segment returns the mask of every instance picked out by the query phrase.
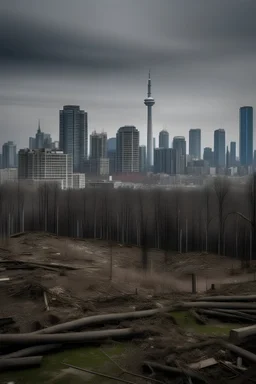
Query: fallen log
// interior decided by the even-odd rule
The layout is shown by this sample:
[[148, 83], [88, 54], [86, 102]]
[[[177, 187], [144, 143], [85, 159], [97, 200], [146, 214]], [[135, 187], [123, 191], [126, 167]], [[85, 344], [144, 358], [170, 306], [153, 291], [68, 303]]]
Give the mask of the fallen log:
[[10, 238], [17, 238], [22, 236], [26, 234], [26, 232], [21, 232], [17, 233], [10, 235]]
[[46, 269], [50, 268], [54, 270], [64, 269], [69, 270], [77, 270], [80, 268], [69, 265], [57, 263], [47, 263], [33, 262], [21, 260], [13, 259], [11, 260], [7, 259], [9, 260], [4, 259], [6, 260], [1, 260], [0, 263], [2, 265], [6, 265], [7, 270], [9, 268], [14, 269], [19, 267], [22, 268], [41, 268]]
[[236, 344], [241, 342], [244, 339], [250, 336], [252, 336], [256, 335], [256, 325], [251, 325], [253, 326], [244, 327], [236, 329], [232, 329], [230, 332], [229, 339], [230, 341]]
[[245, 322], [255, 322], [255, 319], [251, 319], [251, 318], [244, 315], [237, 315], [224, 312], [221, 312], [221, 310], [217, 310], [199, 309], [198, 311], [200, 314], [208, 316], [208, 317], [223, 318], [227, 319], [231, 321], [237, 321], [242, 320]]
[[6, 355], [0, 356], [0, 360], [1, 359], [18, 358], [25, 357], [42, 355], [47, 353], [53, 351], [60, 349], [62, 346], [62, 344], [45, 344], [47, 345], [34, 346], [26, 348], [7, 354]]
[[42, 360], [42, 356], [34, 356], [30, 357], [17, 358], [9, 359], [0, 359], [0, 372], [7, 370], [16, 369], [21, 369], [33, 367], [40, 366]]
[[57, 334], [0, 334], [0, 345], [34, 345], [67, 343], [88, 343], [95, 340], [99, 341], [109, 339], [131, 338], [141, 335], [147, 331], [137, 331], [130, 328], [124, 329], [117, 329], [100, 331], [80, 332]]
[[256, 355], [253, 353], [235, 345], [234, 344], [223, 341], [220, 341], [220, 345], [225, 348], [239, 356], [244, 358], [254, 363], [255, 365], [256, 361]]
[[144, 361], [143, 364], [144, 367], [152, 368], [153, 370], [160, 371], [167, 374], [172, 375], [178, 374], [180, 375], [184, 375], [198, 380], [202, 382], [203, 383], [208, 384], [209, 382], [200, 374], [190, 369], [186, 368], [187, 369], [178, 368], [160, 364], [153, 361]]
[[208, 302], [208, 301], [212, 302], [216, 301], [217, 302], [256, 302], [256, 295], [251, 295], [235, 296], [237, 295], [232, 296], [221, 295], [217, 296], [206, 296], [197, 298], [196, 301], [200, 301]]
[[33, 334], [45, 334], [60, 333], [83, 328], [89, 325], [95, 324], [106, 323], [114, 320], [115, 321], [132, 320], [134, 319], [150, 317], [160, 313], [169, 312], [173, 307], [166, 307], [164, 308], [158, 308], [149, 310], [128, 312], [124, 313], [118, 313], [98, 315], [91, 316], [68, 322], [49, 327], [38, 331], [33, 332]]
[[222, 313], [226, 313], [231, 315], [235, 315], [245, 319], [253, 322], [256, 323], [256, 316], [254, 316], [243, 311], [238, 310], [224, 309], [219, 309], [217, 308], [213, 310]]
[[193, 308], [217, 308], [222, 309], [220, 308], [227, 309], [256, 309], [256, 303], [236, 302], [214, 302], [199, 301], [195, 302], [183, 302], [175, 306], [175, 310], [181, 310]]

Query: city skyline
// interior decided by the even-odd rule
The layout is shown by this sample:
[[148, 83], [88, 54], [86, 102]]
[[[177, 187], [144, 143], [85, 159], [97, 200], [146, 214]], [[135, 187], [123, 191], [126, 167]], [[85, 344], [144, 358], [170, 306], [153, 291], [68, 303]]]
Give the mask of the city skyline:
[[[227, 141], [239, 142], [238, 109], [244, 105], [256, 105], [254, 72], [256, 57], [253, 49], [255, 30], [253, 15], [256, 10], [256, 2], [233, 0], [230, 14], [230, 1], [224, 0], [211, 2], [198, 0], [194, 2], [183, 0], [162, 1], [158, 4], [149, 0], [145, 9], [145, 1], [135, 2], [126, 2], [111, 0], [107, 2], [86, 0], [82, 3], [75, 0], [72, 4], [63, 0], [60, 7], [53, 5], [54, 1], [45, 1], [44, 6], [28, 0], [21, 1], [2, 1], [0, 8], [7, 17], [1, 21], [1, 32], [8, 50], [2, 51], [0, 80], [1, 84], [0, 123], [2, 143], [15, 139], [19, 149], [26, 146], [25, 138], [34, 134], [37, 118], [41, 119], [42, 131], [50, 133], [55, 141], [58, 137], [58, 110], [64, 105], [74, 103], [89, 112], [89, 133], [101, 130], [103, 125], [109, 137], [115, 136], [116, 130], [124, 124], [134, 125], [140, 130], [141, 144], [146, 144], [146, 129], [145, 110], [141, 106], [141, 101], [145, 95], [146, 76], [149, 66], [154, 80], [154, 95], [158, 103], [154, 108], [154, 125], [153, 136], [157, 138], [159, 131], [166, 128], [171, 136], [182, 135], [188, 140], [188, 129], [199, 127], [202, 131], [202, 148], [213, 145], [212, 131], [222, 128], [226, 131]], [[72, 10], [72, 18], [66, 17]], [[91, 20], [96, 16], [96, 23]]]

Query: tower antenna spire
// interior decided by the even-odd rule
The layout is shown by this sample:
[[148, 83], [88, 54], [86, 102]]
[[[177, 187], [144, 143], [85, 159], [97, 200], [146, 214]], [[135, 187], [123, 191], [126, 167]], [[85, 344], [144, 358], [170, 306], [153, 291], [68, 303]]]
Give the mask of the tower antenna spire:
[[40, 119], [38, 119], [38, 132], [41, 132], [40, 123]]
[[151, 97], [151, 71], [149, 68], [148, 81], [148, 97]]

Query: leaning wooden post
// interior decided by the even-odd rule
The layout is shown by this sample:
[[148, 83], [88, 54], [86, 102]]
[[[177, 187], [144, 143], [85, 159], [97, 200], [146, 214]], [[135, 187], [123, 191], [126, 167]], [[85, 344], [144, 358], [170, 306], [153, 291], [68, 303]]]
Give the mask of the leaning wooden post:
[[196, 282], [197, 283], [196, 279], [196, 275], [194, 274], [192, 274], [192, 293], [195, 294], [197, 293], [197, 286]]

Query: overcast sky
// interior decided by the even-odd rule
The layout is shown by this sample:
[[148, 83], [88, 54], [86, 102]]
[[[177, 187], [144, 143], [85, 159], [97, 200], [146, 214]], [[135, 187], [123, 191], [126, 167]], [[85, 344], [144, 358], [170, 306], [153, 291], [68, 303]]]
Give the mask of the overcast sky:
[[226, 142], [238, 141], [239, 121], [239, 107], [245, 105], [256, 105], [256, 0], [19, 0], [0, 0], [0, 145], [9, 140], [14, 140], [19, 147], [28, 147], [28, 136], [34, 136], [40, 118], [43, 132], [51, 133], [54, 140], [58, 140], [59, 109], [66, 104], [78, 104], [89, 113], [89, 133], [94, 130], [107, 132], [109, 137], [114, 136], [121, 125], [133, 124], [141, 131], [141, 144], [146, 144], [146, 108], [143, 103], [146, 93], [148, 69], [151, 68], [152, 90], [156, 103], [153, 109], [153, 131], [158, 143], [158, 133], [163, 128], [168, 130], [171, 138], [176, 135], [183, 135], [188, 139], [189, 128], [202, 128], [202, 146], [213, 146], [213, 129], [224, 128], [226, 132]]

